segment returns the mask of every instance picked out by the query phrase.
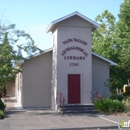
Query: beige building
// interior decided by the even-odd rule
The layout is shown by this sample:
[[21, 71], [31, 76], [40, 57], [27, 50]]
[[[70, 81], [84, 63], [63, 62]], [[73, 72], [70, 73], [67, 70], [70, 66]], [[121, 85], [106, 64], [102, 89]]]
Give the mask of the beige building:
[[38, 54], [24, 62], [22, 66], [23, 73], [17, 75], [16, 79], [15, 88], [15, 95], [18, 101], [22, 106], [23, 108], [30, 107], [37, 107], [43, 108], [41, 107], [56, 109], [59, 102], [57, 99], [57, 92], [61, 92], [65, 100], [64, 105], [73, 104], [87, 104], [92, 103], [92, 96], [91, 92], [94, 91], [100, 94], [104, 97], [108, 97], [109, 92], [109, 88], [105, 87], [104, 82], [107, 82], [107, 79], [109, 79], [109, 66], [117, 64], [99, 55], [92, 52], [92, 42], [91, 38], [92, 36], [92, 32], [100, 26], [98, 24], [85, 16], [77, 12], [71, 14], [54, 21], [50, 24], [46, 31], [47, 33], [52, 31], [52, 37], [53, 47], [47, 50], [45, 50], [43, 54]]

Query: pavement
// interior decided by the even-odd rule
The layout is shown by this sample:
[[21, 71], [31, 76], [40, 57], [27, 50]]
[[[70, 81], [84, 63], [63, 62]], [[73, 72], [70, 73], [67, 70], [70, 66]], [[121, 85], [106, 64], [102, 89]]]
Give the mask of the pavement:
[[[106, 130], [104, 129], [111, 130], [119, 130], [118, 126], [118, 122], [122, 122], [121, 121], [123, 118], [125, 122], [130, 120], [130, 116], [119, 116], [121, 115], [116, 116], [112, 115], [96, 114], [70, 114], [66, 115], [58, 113], [53, 110], [49, 109], [22, 109], [21, 107], [16, 101], [6, 100], [6, 104], [7, 106], [5, 115], [5, 119], [1, 120], [0, 121], [0, 130], [70, 130]], [[127, 130], [125, 127], [123, 130]]]

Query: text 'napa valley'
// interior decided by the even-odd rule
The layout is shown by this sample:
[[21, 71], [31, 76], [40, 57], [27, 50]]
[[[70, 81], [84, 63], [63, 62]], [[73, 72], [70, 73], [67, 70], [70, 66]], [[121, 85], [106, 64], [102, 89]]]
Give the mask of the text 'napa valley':
[[[68, 60], [66, 59], [71, 60], [85, 60], [85, 57], [89, 56], [88, 55], [88, 54], [83, 48], [76, 46], [70, 46], [72, 47], [68, 47], [61, 52], [61, 55], [63, 55], [65, 60]], [[80, 39], [74, 38], [70, 39], [68, 39], [63, 42], [64, 46], [65, 45], [71, 42], [77, 42], [84, 45], [88, 45], [86, 44], [88, 43]], [[85, 55], [83, 56], [64, 56], [68, 51], [72, 51], [70, 50], [77, 50], [83, 53]]]

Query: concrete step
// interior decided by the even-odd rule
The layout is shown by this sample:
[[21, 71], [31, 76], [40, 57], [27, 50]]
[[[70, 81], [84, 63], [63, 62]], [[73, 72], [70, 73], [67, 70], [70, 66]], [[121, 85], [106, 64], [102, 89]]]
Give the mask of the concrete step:
[[80, 107], [85, 108], [94, 107], [93, 103], [92, 105], [65, 105], [64, 108], [76, 108], [74, 107], [79, 108], [79, 107], [82, 108]]
[[62, 111], [63, 114], [67, 114], [80, 113], [86, 113], [90, 114], [91, 112], [91, 114], [94, 113], [99, 113], [95, 110], [69, 110], [65, 111]]
[[99, 113], [95, 110], [94, 105], [65, 105], [64, 108], [61, 108], [63, 114], [67, 114], [78, 113]]

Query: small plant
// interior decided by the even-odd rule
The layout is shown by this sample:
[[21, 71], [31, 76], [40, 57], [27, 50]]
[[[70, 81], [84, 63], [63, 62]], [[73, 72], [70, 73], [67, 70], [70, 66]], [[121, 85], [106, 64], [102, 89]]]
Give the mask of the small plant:
[[6, 107], [4, 103], [1, 99], [1, 96], [0, 98], [0, 119], [4, 119], [4, 116], [5, 112], [4, 114], [5, 110], [5, 106]]
[[125, 110], [125, 105], [121, 102], [117, 100], [107, 99], [97, 99], [99, 100], [95, 100], [94, 103], [96, 110], [100, 112], [107, 113], [111, 113], [124, 112]]
[[5, 106], [4, 102], [2, 102], [1, 98], [0, 101], [0, 110], [3, 110], [4, 111], [6, 106]]
[[126, 96], [123, 100], [122, 102], [125, 104], [125, 112], [130, 112], [130, 96]]
[[4, 119], [4, 111], [0, 110], [0, 119]]

